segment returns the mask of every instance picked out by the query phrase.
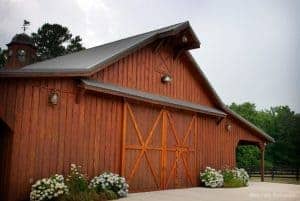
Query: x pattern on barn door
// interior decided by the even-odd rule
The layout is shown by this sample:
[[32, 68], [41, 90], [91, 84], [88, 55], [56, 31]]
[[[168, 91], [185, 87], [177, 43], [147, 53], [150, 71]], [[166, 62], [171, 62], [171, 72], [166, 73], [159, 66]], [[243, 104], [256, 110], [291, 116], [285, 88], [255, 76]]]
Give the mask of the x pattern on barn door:
[[196, 115], [189, 115], [183, 119], [180, 119], [181, 113], [175, 114], [166, 109], [160, 109], [152, 107], [133, 105], [125, 102], [124, 109], [123, 136], [122, 165], [122, 174], [127, 178], [132, 190], [153, 190], [171, 188], [194, 186], [196, 181], [195, 171], [196, 155], [195, 139], [196, 139]]

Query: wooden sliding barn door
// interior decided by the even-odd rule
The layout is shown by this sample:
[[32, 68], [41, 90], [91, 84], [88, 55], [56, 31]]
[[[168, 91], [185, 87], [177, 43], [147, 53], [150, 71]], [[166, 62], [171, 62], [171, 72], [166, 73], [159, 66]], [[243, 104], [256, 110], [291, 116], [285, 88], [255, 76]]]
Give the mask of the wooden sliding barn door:
[[123, 128], [123, 141], [122, 156], [121, 173], [127, 178], [131, 191], [146, 191], [195, 186], [197, 177], [196, 168], [196, 149], [195, 145], [196, 139], [196, 130], [195, 115], [187, 114], [176, 111], [171, 111], [154, 106], [139, 104], [134, 104], [124, 103]]

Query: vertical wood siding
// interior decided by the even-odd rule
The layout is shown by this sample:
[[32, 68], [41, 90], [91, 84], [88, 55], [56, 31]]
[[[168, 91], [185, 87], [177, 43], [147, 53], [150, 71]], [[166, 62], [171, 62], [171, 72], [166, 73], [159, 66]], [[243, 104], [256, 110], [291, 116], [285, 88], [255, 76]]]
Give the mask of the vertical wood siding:
[[[115, 172], [119, 172], [120, 162], [120, 155], [122, 111], [122, 101], [113, 97], [98, 95], [86, 94], [79, 104], [75, 103], [76, 95], [75, 86], [75, 82], [68, 80], [44, 80], [36, 81], [22, 80], [13, 82], [1, 82], [0, 86], [6, 97], [1, 96], [1, 106], [5, 105], [1, 113], [1, 118], [5, 121], [10, 122], [14, 131], [12, 145], [12, 159], [10, 175], [5, 175], [9, 180], [9, 185], [8, 200], [21, 200], [26, 198], [29, 194], [32, 182], [38, 179], [49, 176], [56, 173], [67, 173], [71, 163], [83, 166], [83, 171], [90, 176], [94, 176], [105, 170]], [[57, 90], [59, 97], [59, 104], [55, 106], [48, 105], [48, 95], [53, 89]], [[16, 98], [10, 98], [15, 90], [18, 92]], [[16, 104], [11, 104], [14, 100], [16, 100]]]
[[[92, 76], [94, 78], [106, 82], [153, 93], [168, 96], [174, 98], [192, 102], [208, 106], [215, 106], [208, 91], [204, 88], [203, 80], [191, 62], [184, 56], [178, 58], [174, 60], [173, 57], [173, 53], [171, 48], [167, 46], [161, 49], [155, 54], [152, 47], [148, 46], [139, 50], [132, 54], [122, 59]], [[164, 84], [161, 82], [161, 78], [164, 74], [168, 74], [172, 76], [173, 80], [168, 84]]]
[[[8, 201], [15, 201], [27, 198], [33, 181], [57, 173], [67, 174], [71, 163], [81, 165], [90, 178], [104, 171], [123, 172], [129, 171], [128, 167], [134, 165], [139, 150], [122, 153], [122, 147], [133, 142], [135, 133], [132, 132], [133, 126], [124, 129], [124, 122], [129, 121], [124, 118], [124, 100], [111, 96], [99, 94], [86, 93], [76, 105], [77, 82], [66, 77], [65, 79], [32, 79], [0, 80], [0, 117], [12, 130], [11, 155], [10, 174], [1, 172], [1, 183], [4, 174], [8, 180]], [[195, 167], [189, 165], [190, 174], [195, 181], [190, 182], [184, 170], [185, 164], [179, 160], [168, 183], [168, 175], [156, 164], [152, 165], [161, 179], [160, 189], [195, 185], [199, 172], [207, 166], [218, 168], [231, 167], [235, 166], [235, 150], [239, 140], [245, 140], [257, 143], [262, 141], [235, 120], [229, 117], [217, 124], [216, 119], [208, 116], [161, 107], [158, 111], [157, 107], [141, 102], [139, 107], [133, 105], [132, 109], [143, 134], [152, 126], [154, 119], [163, 108], [164, 112], [164, 123], [169, 113], [178, 133], [181, 138], [193, 119], [192, 130], [194, 134], [190, 134], [185, 145], [195, 146], [196, 154], [192, 153], [185, 155], [188, 164], [195, 164]], [[119, 61], [93, 76], [93, 78], [107, 82], [188, 101], [213, 107], [214, 103], [197, 72], [187, 58], [183, 57], [173, 60], [170, 48], [163, 48], [157, 53], [153, 53], [151, 48], [147, 47]], [[167, 160], [162, 162], [171, 171], [177, 154], [166, 150], [174, 145], [174, 138], [168, 138], [166, 143], [165, 158], [161, 157], [161, 150], [148, 152], [150, 160]], [[55, 89], [59, 95], [59, 102], [57, 106], [48, 105], [48, 94]], [[140, 180], [136, 180], [133, 185], [144, 187], [138, 190], [153, 189], [153, 182], [144, 183]], [[163, 84], [159, 81], [164, 73], [170, 74], [174, 78], [171, 84]], [[173, 132], [169, 122], [163, 125], [159, 124], [159, 128], [169, 134]], [[131, 133], [127, 133], [125, 140], [122, 133], [127, 129], [131, 129]], [[232, 129], [229, 133], [225, 128], [230, 122]], [[125, 167], [122, 167], [122, 156], [126, 156]], [[139, 172], [141, 178], [148, 176]], [[145, 157], [141, 164], [146, 165]], [[176, 179], [174, 175], [178, 175], [181, 179]], [[142, 121], [142, 119], [149, 119], [152, 121]]]

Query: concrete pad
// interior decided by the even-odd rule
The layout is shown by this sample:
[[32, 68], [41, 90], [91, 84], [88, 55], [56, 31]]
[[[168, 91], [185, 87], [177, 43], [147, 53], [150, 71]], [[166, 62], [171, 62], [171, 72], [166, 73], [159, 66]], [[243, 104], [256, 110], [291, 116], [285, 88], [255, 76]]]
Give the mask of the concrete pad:
[[288, 184], [277, 183], [259, 182], [250, 182], [249, 187], [235, 188], [219, 188], [215, 189], [200, 187], [191, 188], [183, 189], [169, 190], [159, 191], [140, 193], [134, 193], [127, 195], [129, 196], [120, 200], [122, 201], [183, 201], [254, 201], [266, 201], [270, 200], [275, 201], [300, 201], [300, 185]]

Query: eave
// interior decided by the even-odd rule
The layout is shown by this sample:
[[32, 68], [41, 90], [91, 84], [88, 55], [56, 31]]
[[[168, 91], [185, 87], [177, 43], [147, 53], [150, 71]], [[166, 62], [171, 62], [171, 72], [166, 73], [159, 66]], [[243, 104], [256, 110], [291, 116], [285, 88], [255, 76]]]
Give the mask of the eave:
[[194, 112], [208, 115], [213, 116], [220, 118], [224, 118], [227, 114], [223, 112], [214, 108], [202, 105], [176, 99], [165, 96], [158, 95], [154, 94], [133, 89], [126, 88], [112, 84], [104, 83], [95, 80], [89, 79], [81, 79], [81, 86], [84, 90], [98, 92], [126, 98], [145, 102], [153, 104], [166, 106], [174, 108], [181, 109]]

